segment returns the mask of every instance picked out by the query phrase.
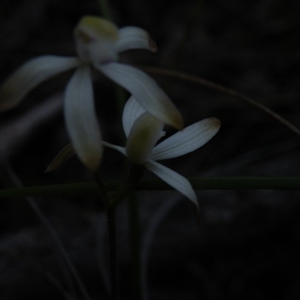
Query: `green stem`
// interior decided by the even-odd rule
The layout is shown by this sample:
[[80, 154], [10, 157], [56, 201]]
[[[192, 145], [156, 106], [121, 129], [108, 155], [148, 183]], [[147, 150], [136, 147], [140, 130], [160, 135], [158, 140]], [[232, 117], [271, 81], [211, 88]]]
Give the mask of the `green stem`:
[[99, 172], [97, 171], [93, 174], [95, 179], [95, 180], [98, 186], [99, 191], [106, 207], [108, 206], [109, 201], [109, 197], [107, 193], [106, 187], [104, 185]]
[[110, 200], [107, 191], [105, 187], [98, 171], [93, 174], [106, 208], [107, 220], [108, 227], [109, 245], [109, 268], [110, 272], [111, 296], [111, 300], [117, 300], [118, 296], [117, 271], [117, 262], [116, 239], [116, 228], [115, 211], [115, 207], [110, 206]]
[[110, 206], [107, 210], [108, 233], [109, 237], [109, 259], [110, 271], [111, 293], [111, 300], [117, 300], [118, 298], [118, 292], [117, 271], [117, 261], [116, 240], [116, 227], [115, 212], [115, 208]]
[[140, 231], [139, 208], [139, 202], [137, 197], [133, 192], [128, 198], [129, 223], [130, 234], [131, 238], [131, 244], [132, 266], [132, 275], [133, 289], [133, 293], [132, 300], [143, 300], [143, 295], [141, 279], [141, 258]]
[[144, 172], [144, 168], [145, 167], [132, 164], [130, 164], [125, 178], [123, 182], [121, 184], [113, 197], [110, 202], [110, 205], [114, 207], [134, 191], [140, 180]]
[[[188, 178], [195, 190], [300, 190], [300, 177], [214, 177], [212, 178]], [[36, 186], [13, 188], [0, 190], [0, 198], [9, 198], [31, 196], [37, 195], [41, 196], [62, 195], [76, 195], [99, 192], [99, 186], [93, 182], [81, 182], [77, 183], [73, 183], [52, 185]], [[173, 188], [158, 179], [153, 180], [145, 180], [139, 183], [135, 188], [135, 190], [173, 190]], [[122, 181], [107, 181], [104, 185], [107, 191], [116, 191], [121, 182]]]
[[112, 20], [112, 18], [108, 3], [108, 1], [106, 0], [97, 0], [97, 1], [99, 8], [101, 16], [107, 19], [108, 20]]

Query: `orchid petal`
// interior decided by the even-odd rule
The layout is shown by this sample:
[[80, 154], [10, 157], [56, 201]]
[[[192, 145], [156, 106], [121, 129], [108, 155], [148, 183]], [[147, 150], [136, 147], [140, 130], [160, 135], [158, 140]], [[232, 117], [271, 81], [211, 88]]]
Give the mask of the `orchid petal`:
[[142, 165], [147, 159], [149, 154], [152, 150], [158, 139], [160, 138], [162, 129], [163, 129], [164, 123], [159, 120], [151, 115], [149, 113], [145, 112], [134, 122], [127, 140], [126, 149], [127, 155], [131, 162], [137, 165]]
[[166, 167], [161, 164], [149, 159], [145, 164], [145, 167], [155, 174], [164, 181], [185, 196], [190, 200], [196, 205], [198, 212], [199, 210], [199, 206], [198, 202], [197, 197], [190, 183], [186, 178], [172, 170]]
[[118, 30], [119, 36], [119, 38], [116, 44], [117, 50], [119, 52], [132, 49], [144, 49], [148, 50], [152, 52], [156, 52], [157, 48], [156, 44], [151, 38], [148, 32], [138, 27], [128, 26], [129, 27], [124, 27]]
[[132, 95], [126, 103], [124, 107], [122, 118], [123, 127], [126, 137], [128, 137], [130, 131], [132, 127], [132, 126], [138, 117], [144, 113], [145, 111], [135, 99]]
[[129, 91], [146, 111], [165, 123], [173, 126], [178, 129], [183, 128], [183, 121], [180, 113], [168, 97], [157, 84], [156, 82], [143, 72], [133, 67], [118, 63], [113, 62], [111, 63], [93, 65], [99, 70], [112, 80], [116, 82]]
[[157, 145], [153, 150], [151, 154], [150, 158], [154, 160], [160, 160], [167, 159], [184, 155], [195, 150], [199, 148], [205, 144], [219, 131], [220, 125], [220, 121], [215, 118], [208, 118], [193, 124], [176, 133], [162, 142]]
[[27, 62], [16, 71], [4, 84], [0, 89], [0, 111], [7, 110], [14, 107], [21, 102], [22, 99], [33, 89], [41, 83], [46, 80], [58, 74], [76, 67], [82, 63], [79, 59], [70, 57], [44, 56], [40, 56], [42, 57], [35, 58]]
[[102, 151], [101, 134], [95, 111], [91, 77], [89, 66], [83, 65], [77, 69], [67, 86], [65, 94], [64, 110], [66, 123], [69, 134], [75, 150], [80, 159], [91, 172], [95, 171], [99, 165], [102, 155]]
[[102, 142], [103, 145], [112, 149], [116, 150], [125, 156], [127, 156], [126, 149], [123, 147], [119, 146], [103, 141]]

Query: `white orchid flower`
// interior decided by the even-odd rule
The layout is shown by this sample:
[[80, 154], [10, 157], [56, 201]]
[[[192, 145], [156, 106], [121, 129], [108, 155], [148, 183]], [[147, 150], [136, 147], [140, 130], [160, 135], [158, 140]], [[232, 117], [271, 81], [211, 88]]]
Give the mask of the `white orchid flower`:
[[101, 133], [95, 111], [91, 75], [91, 67], [93, 67], [129, 91], [137, 100], [144, 109], [164, 122], [180, 129], [183, 123], [180, 114], [168, 97], [153, 80], [140, 70], [117, 62], [119, 52], [131, 49], [145, 49], [155, 52], [156, 46], [147, 32], [140, 28], [134, 27], [125, 27], [118, 30], [112, 23], [100, 18], [91, 16], [85, 16], [80, 21], [74, 32], [78, 57], [43, 56], [30, 60], [17, 70], [4, 84], [0, 90], [0, 111], [7, 110], [16, 106], [31, 90], [44, 81], [61, 73], [69, 70], [76, 69], [66, 88], [64, 99], [64, 111], [67, 128], [75, 150], [81, 160], [91, 171], [95, 171], [99, 164], [102, 154]]
[[164, 135], [163, 128], [163, 123], [155, 117], [146, 112], [132, 96], [126, 103], [123, 113], [123, 127], [127, 139], [126, 148], [115, 145], [105, 142], [103, 144], [120, 152], [131, 160], [132, 164], [143, 165], [175, 189], [184, 195], [194, 203], [199, 211], [199, 206], [196, 195], [189, 181], [181, 175], [157, 162], [157, 161], [181, 156], [191, 152], [201, 147], [205, 144], [219, 131], [220, 125], [220, 121], [215, 118], [208, 118], [193, 124], [174, 134], [155, 146], [158, 139]]

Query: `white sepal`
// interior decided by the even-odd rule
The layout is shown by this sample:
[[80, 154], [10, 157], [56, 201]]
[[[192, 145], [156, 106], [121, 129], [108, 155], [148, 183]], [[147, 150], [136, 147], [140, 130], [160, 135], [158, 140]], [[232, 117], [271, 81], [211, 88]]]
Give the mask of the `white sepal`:
[[134, 98], [132, 95], [126, 103], [123, 110], [122, 121], [123, 127], [126, 137], [128, 137], [130, 131], [132, 127], [132, 126], [138, 117], [144, 113], [145, 111], [140, 105]]
[[180, 113], [168, 97], [157, 84], [156, 82], [143, 72], [133, 67], [118, 63], [112, 62], [113, 63], [95, 65], [96, 68], [112, 80], [116, 82], [129, 91], [145, 110], [163, 122], [172, 126], [178, 129], [182, 129], [183, 125], [183, 121]]
[[78, 66], [82, 63], [78, 58], [68, 57], [46, 56], [41, 56], [31, 60], [27, 62], [16, 71], [3, 85], [0, 89], [0, 111], [7, 110], [14, 107], [21, 102], [26, 95], [33, 89], [41, 83], [46, 80], [58, 74], [63, 72], [74, 68]]
[[97, 118], [95, 111], [94, 100], [90, 70], [89, 66], [85, 65], [78, 68], [68, 84], [65, 92], [64, 111], [67, 128], [76, 153], [85, 166], [92, 172], [96, 170], [100, 162], [102, 155], [101, 133]]
[[184, 155], [193, 151], [201, 147], [205, 144], [219, 131], [220, 125], [220, 121], [216, 118], [208, 118], [193, 124], [176, 133], [170, 137], [166, 139], [157, 145], [153, 150], [151, 154], [150, 158], [154, 160], [162, 160], [176, 157]]
[[156, 44], [151, 38], [148, 32], [138, 27], [128, 26], [129, 27], [124, 27], [118, 30], [119, 36], [116, 46], [118, 52], [124, 51], [132, 49], [144, 49], [148, 50], [152, 52], [156, 52], [157, 48]]
[[190, 183], [186, 178], [174, 171], [166, 167], [161, 164], [149, 159], [145, 164], [145, 167], [155, 174], [168, 184], [185, 196], [193, 202], [196, 206], [198, 211], [199, 211], [199, 205], [196, 194], [195, 193]]
[[161, 136], [161, 132], [163, 128], [164, 124], [159, 120], [151, 115], [149, 113], [145, 112], [135, 121], [131, 129], [127, 140], [126, 147], [126, 152], [129, 159], [132, 163], [138, 165], [142, 165], [147, 159], [149, 155], [157, 141]]

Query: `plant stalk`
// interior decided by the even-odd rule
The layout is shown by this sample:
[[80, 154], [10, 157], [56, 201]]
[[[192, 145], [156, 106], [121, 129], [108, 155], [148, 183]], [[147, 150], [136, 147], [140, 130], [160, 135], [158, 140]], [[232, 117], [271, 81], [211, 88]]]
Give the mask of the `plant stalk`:
[[132, 275], [133, 291], [132, 300], [143, 300], [143, 294], [141, 278], [141, 248], [140, 229], [139, 206], [139, 200], [135, 193], [131, 193], [128, 199], [129, 224], [129, 228], [131, 241], [131, 246], [132, 268]]
[[111, 300], [117, 300], [118, 298], [118, 291], [117, 270], [117, 259], [116, 238], [116, 227], [115, 212], [115, 208], [113, 207], [108, 207], [107, 210], [108, 233], [109, 239], [109, 261], [110, 271], [111, 293]]

